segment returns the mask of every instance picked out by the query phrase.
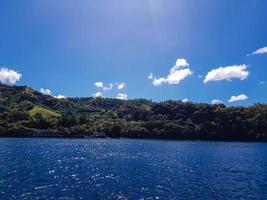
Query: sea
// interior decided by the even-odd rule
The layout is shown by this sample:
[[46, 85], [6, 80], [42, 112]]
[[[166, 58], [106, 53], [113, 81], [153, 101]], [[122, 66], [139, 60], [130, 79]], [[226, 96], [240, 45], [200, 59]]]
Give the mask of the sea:
[[227, 142], [193, 141], [146, 140], [132, 139], [67, 139], [39, 138], [0, 138], [0, 199], [39, 200], [58, 200], [131, 199], [138, 199], [142, 200], [149, 199], [198, 199], [202, 200], [217, 199], [267, 199], [267, 143], [253, 142]]

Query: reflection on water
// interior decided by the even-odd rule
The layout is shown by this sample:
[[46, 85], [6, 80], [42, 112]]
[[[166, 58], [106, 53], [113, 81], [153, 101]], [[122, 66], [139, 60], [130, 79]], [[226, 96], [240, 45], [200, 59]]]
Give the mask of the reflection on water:
[[0, 143], [0, 199], [243, 199], [265, 199], [267, 195], [267, 143], [207, 142], [131, 140], [124, 139], [11, 139], [1, 138]]

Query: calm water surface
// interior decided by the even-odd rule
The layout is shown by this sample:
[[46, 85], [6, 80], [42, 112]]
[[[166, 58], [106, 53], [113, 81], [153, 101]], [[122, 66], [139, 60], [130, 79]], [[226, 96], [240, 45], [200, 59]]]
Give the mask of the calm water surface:
[[1, 138], [0, 143], [0, 199], [104, 199], [267, 199], [267, 143], [210, 142], [168, 141], [134, 140], [122, 139], [94, 139], [90, 140], [82, 139], [11, 139]]

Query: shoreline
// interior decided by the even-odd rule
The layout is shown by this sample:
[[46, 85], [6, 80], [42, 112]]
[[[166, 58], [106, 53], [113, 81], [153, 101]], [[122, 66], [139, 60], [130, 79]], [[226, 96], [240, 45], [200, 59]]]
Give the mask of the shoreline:
[[7, 139], [13, 138], [28, 139], [36, 138], [37, 139], [79, 139], [90, 140], [101, 139], [105, 140], [114, 139], [123, 139], [138, 140], [142, 140], [161, 141], [186, 141], [184, 142], [188, 141], [188, 142], [192, 141], [198, 142], [196, 141], [203, 142], [230, 142], [228, 143], [235, 142], [255, 143], [267, 143], [267, 140], [259, 140], [255, 139], [251, 140], [247, 139], [178, 139], [158, 138], [147, 138], [127, 137], [115, 137], [97, 138], [99, 137], [92, 138], [88, 138], [76, 136], [68, 137], [70, 136], [0, 136], [0, 139], [4, 138]]

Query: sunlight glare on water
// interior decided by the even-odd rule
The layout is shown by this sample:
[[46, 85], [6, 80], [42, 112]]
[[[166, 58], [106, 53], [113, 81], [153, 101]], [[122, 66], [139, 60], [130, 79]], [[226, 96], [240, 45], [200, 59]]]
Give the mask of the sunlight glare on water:
[[213, 142], [187, 141], [171, 141], [116, 139], [11, 139], [1, 138], [0, 143], [0, 199], [234, 199], [264, 199], [267, 194], [267, 155], [267, 145], [263, 143]]

